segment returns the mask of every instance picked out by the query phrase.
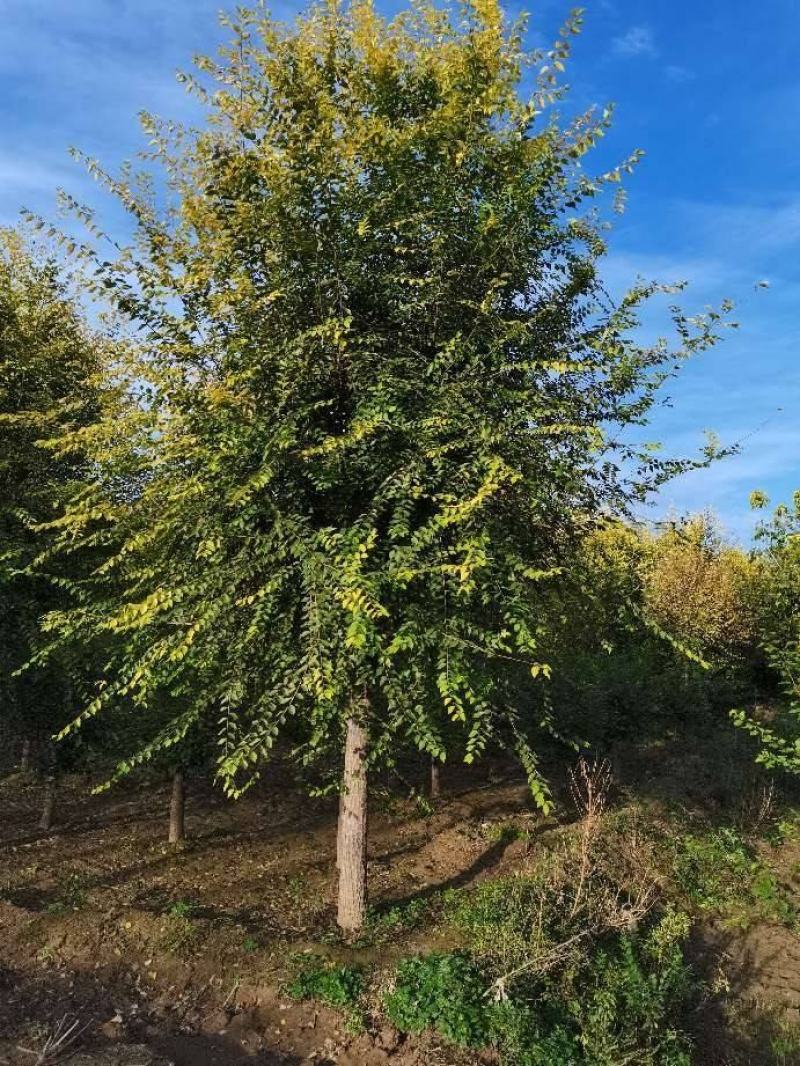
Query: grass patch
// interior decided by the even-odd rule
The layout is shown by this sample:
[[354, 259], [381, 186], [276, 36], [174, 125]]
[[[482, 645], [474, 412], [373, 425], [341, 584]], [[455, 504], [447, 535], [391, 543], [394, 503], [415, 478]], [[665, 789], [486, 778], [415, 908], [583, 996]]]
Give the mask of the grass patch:
[[700, 910], [713, 911], [732, 924], [745, 928], [757, 920], [771, 921], [790, 927], [797, 927], [798, 916], [795, 904], [772, 870], [756, 855], [753, 849], [737, 830], [723, 826], [703, 833], [688, 833], [678, 837], [675, 847], [673, 873], [677, 888]]

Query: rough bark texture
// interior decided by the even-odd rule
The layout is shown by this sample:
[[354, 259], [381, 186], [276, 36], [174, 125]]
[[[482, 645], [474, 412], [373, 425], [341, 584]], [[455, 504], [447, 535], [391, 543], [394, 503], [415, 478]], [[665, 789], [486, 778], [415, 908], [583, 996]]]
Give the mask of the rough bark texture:
[[179, 768], [173, 772], [171, 801], [170, 808], [169, 837], [169, 843], [173, 844], [183, 841], [185, 836], [185, 820], [184, 816], [185, 806], [185, 785], [183, 769]]
[[45, 787], [42, 810], [39, 826], [41, 830], [48, 831], [51, 829], [53, 822], [57, 783], [55, 774], [49, 774], [45, 780]]
[[344, 820], [344, 791], [342, 790], [339, 795], [339, 806], [337, 822], [336, 857], [336, 866], [337, 872], [340, 868], [342, 844], [341, 840], [342, 834], [342, 827]]
[[432, 759], [431, 763], [430, 774], [430, 795], [433, 800], [440, 796], [441, 785], [440, 778], [440, 765], [438, 761]]
[[366, 914], [367, 892], [367, 774], [365, 762], [367, 751], [367, 734], [364, 726], [351, 717], [347, 724], [343, 785], [337, 842], [339, 875], [338, 900], [338, 924], [345, 933], [357, 932], [363, 925]]
[[26, 772], [30, 769], [31, 759], [31, 741], [29, 737], [25, 737], [22, 742], [22, 745], [20, 763], [20, 769], [22, 772]]

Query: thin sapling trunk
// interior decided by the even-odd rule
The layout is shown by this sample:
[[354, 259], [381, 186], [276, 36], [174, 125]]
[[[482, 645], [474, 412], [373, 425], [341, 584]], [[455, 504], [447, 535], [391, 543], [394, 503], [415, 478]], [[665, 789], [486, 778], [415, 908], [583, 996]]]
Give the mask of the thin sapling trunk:
[[185, 789], [184, 770], [179, 767], [173, 771], [171, 800], [170, 807], [169, 836], [169, 844], [175, 844], [181, 842], [185, 839]]
[[48, 773], [45, 779], [45, 785], [41, 817], [39, 823], [39, 827], [42, 831], [49, 832], [53, 823], [55, 804], [57, 785], [57, 777], [54, 769]]
[[352, 716], [347, 723], [343, 784], [341, 797], [337, 845], [337, 854], [339, 878], [338, 893], [338, 924], [345, 933], [354, 933], [360, 930], [366, 917], [367, 891], [367, 777], [366, 761], [368, 739], [365, 727]]
[[440, 774], [440, 764], [436, 759], [432, 759], [430, 767], [430, 795], [431, 799], [439, 799], [441, 789]]

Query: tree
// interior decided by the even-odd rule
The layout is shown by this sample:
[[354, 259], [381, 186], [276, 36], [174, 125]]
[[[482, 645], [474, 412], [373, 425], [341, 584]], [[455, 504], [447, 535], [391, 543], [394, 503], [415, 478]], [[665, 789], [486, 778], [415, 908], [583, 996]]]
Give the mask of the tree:
[[366, 0], [316, 5], [289, 28], [256, 11], [238, 11], [229, 48], [185, 80], [208, 106], [207, 127], [191, 132], [144, 117], [152, 158], [162, 164], [165, 187], [126, 168], [119, 180], [88, 164], [130, 211], [137, 239], [120, 254], [87, 246], [97, 285], [138, 328], [139, 347], [115, 373], [128, 384], [128, 406], [75, 439], [92, 454], [99, 475], [93, 494], [72, 507], [62, 535], [71, 545], [113, 529], [113, 584], [78, 612], [55, 614], [48, 624], [67, 641], [111, 632], [117, 643], [96, 695], [75, 720], [76, 728], [124, 698], [142, 709], [167, 692], [181, 709], [119, 768], [121, 772], [178, 742], [198, 719], [219, 718], [218, 779], [236, 797], [255, 779], [280, 733], [292, 728], [298, 757], [308, 762], [336, 748], [345, 750], [339, 840], [340, 925], [355, 930], [365, 915], [366, 773], [401, 739], [440, 761], [446, 756], [444, 721], [457, 723], [468, 763], [494, 738], [517, 749], [539, 804], [551, 802], [537, 766], [535, 735], [550, 722], [535, 693], [547, 685], [536, 599], [562, 574], [574, 538], [602, 514], [621, 512], [685, 463], [661, 459], [632, 441], [677, 360], [713, 342], [717, 313], [688, 321], [676, 311], [678, 346], [642, 346], [631, 333], [639, 305], [661, 287], [640, 282], [614, 307], [601, 284], [602, 223], [586, 208], [634, 162], [592, 180], [579, 162], [605, 131], [611, 116], [587, 114], [561, 129], [551, 111], [577, 15], [549, 53], [530, 58], [523, 48], [524, 24], [507, 27], [496, 0], [471, 0], [455, 13], [422, 3], [386, 22]]
[[0, 228], [0, 703], [9, 732], [20, 741], [23, 766], [31, 760], [31, 739], [46, 736], [63, 727], [78, 710], [69, 663], [55, 656], [46, 669], [20, 675], [18, 671], [40, 647], [39, 618], [65, 602], [60, 584], [64, 571], [31, 574], [30, 563], [49, 546], [35, 531], [37, 525], [62, 518], [64, 503], [87, 472], [78, 456], [63, 460], [41, 445], [42, 441], [92, 419], [94, 408], [90, 379], [98, 367], [98, 342], [87, 327], [67, 278], [56, 258], [26, 241], [20, 232]]
[[[732, 712], [733, 722], [752, 736], [760, 744], [755, 760], [768, 768], [800, 773], [800, 615], [800, 490], [794, 494], [791, 506], [784, 504], [778, 506], [769, 520], [760, 523], [756, 535], [757, 550], [755, 557], [759, 572], [758, 596], [753, 605], [762, 648], [782, 698], [781, 703], [766, 720], [737, 709]], [[769, 501], [763, 493], [757, 492], [750, 498], [754, 508], [765, 508]]]
[[730, 665], [752, 662], [756, 634], [752, 600], [755, 573], [745, 552], [725, 543], [713, 515], [694, 515], [681, 522], [671, 522], [661, 535], [650, 540], [646, 568], [646, 601], [648, 610], [655, 621], [682, 643], [707, 660]]

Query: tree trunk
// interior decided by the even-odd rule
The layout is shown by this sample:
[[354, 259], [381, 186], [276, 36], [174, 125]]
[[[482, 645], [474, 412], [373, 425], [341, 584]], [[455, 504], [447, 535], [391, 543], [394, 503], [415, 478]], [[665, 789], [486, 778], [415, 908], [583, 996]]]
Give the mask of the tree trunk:
[[338, 900], [338, 924], [345, 933], [354, 933], [360, 930], [366, 917], [367, 887], [367, 772], [366, 768], [367, 732], [362, 724], [352, 717], [347, 722], [343, 784], [340, 811], [337, 848], [339, 873]]
[[56, 785], [57, 781], [55, 773], [50, 773], [45, 780], [45, 787], [42, 811], [39, 826], [42, 831], [49, 832], [52, 827], [56, 794]]
[[176, 768], [173, 774], [172, 785], [172, 792], [170, 808], [169, 837], [169, 843], [174, 844], [183, 841], [185, 837], [185, 820], [184, 816], [185, 804], [185, 790], [184, 773], [182, 768]]
[[21, 757], [19, 767], [21, 772], [26, 773], [29, 771], [31, 762], [31, 742], [30, 737], [25, 737], [22, 741]]
[[337, 821], [336, 859], [336, 866], [337, 874], [341, 867], [342, 843], [342, 827], [344, 823], [344, 789], [342, 788], [339, 795], [339, 805]]
[[433, 799], [439, 799], [441, 787], [440, 780], [440, 764], [436, 759], [432, 759], [430, 769], [430, 797]]

